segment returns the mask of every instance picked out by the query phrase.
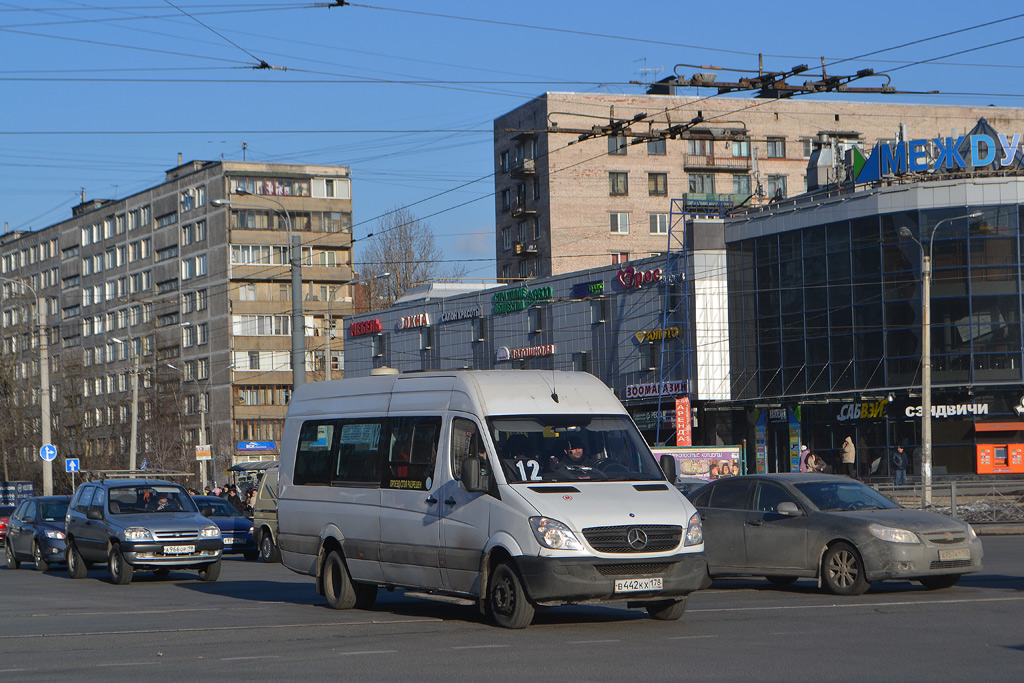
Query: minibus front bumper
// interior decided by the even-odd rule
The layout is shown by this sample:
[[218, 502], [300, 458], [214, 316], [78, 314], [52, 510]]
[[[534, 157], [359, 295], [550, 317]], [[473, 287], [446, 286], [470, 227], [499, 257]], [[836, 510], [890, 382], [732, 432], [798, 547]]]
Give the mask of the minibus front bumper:
[[[699, 589], [707, 574], [707, 560], [705, 552], [688, 552], [670, 556], [620, 559], [592, 557], [571, 558], [563, 557], [517, 557], [516, 561], [528, 596], [534, 603], [553, 603], [626, 600], [665, 599], [683, 597]], [[661, 579], [661, 589], [635, 590], [637, 585], [644, 586], [651, 583], [648, 579]]]

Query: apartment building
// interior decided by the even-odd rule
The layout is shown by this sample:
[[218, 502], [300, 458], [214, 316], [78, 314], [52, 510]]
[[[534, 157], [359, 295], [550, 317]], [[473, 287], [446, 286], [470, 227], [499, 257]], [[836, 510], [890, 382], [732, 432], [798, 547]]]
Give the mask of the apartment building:
[[[343, 339], [334, 337], [335, 323], [352, 311], [352, 199], [348, 167], [213, 161], [180, 163], [160, 184], [122, 199], [85, 199], [72, 209], [72, 218], [39, 230], [7, 233], [0, 240], [0, 323], [6, 407], [25, 413], [7, 442], [9, 461], [31, 464], [39, 447], [39, 336], [35, 327], [37, 299], [43, 302], [53, 404], [54, 440], [62, 457], [79, 457], [83, 469], [125, 468], [132, 423], [138, 421], [138, 464], [194, 471], [197, 445], [210, 444], [216, 481], [233, 462], [274, 456], [292, 386], [290, 356], [292, 299], [287, 237], [292, 233], [301, 239], [302, 311], [306, 381], [322, 380], [329, 365], [335, 373], [343, 370]], [[139, 381], [137, 408], [132, 400], [133, 374]]]
[[[669, 225], [683, 214], [723, 215], [736, 207], [757, 206], [805, 192], [808, 161], [822, 136], [861, 148], [866, 157], [876, 142], [895, 140], [907, 126], [921, 137], [960, 137], [984, 117], [995, 129], [1016, 131], [1024, 128], [1024, 109], [841, 101], [834, 99], [755, 99], [662, 95], [625, 95], [548, 92], [498, 118], [494, 123], [496, 246], [497, 276], [504, 281], [546, 276], [614, 264], [669, 251]], [[680, 126], [674, 140], [657, 135], [673, 126]]]

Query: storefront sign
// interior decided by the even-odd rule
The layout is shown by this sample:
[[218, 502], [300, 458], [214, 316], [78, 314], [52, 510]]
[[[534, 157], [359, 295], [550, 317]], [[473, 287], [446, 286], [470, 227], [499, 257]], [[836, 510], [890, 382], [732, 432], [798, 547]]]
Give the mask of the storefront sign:
[[695, 446], [693, 447], [652, 447], [652, 452], [657, 459], [664, 454], [671, 455], [677, 462], [678, 477], [695, 477], [711, 480], [740, 474], [741, 464], [740, 460], [741, 446], [723, 446], [711, 447]]
[[350, 337], [354, 337], [369, 334], [378, 333], [382, 331], [382, 325], [379, 318], [368, 320], [350, 323], [349, 328]]
[[429, 326], [430, 323], [428, 313], [420, 313], [414, 315], [401, 317], [399, 320], [398, 330], [411, 329]]
[[442, 313], [440, 320], [441, 323], [453, 322], [468, 319], [480, 317], [481, 311], [479, 307], [476, 308], [464, 309], [449, 311]]
[[639, 271], [630, 266], [618, 271], [617, 278], [619, 283], [626, 289], [639, 288], [662, 281], [662, 269], [655, 269], [644, 271]]
[[679, 336], [679, 329], [675, 327], [664, 329], [660, 329], [645, 331], [640, 331], [635, 334], [636, 339], [641, 343], [675, 338]]
[[[949, 417], [987, 415], [989, 414], [989, 404], [966, 404], [944, 405], [935, 405], [931, 406], [931, 413], [933, 418], [945, 418]], [[923, 410], [922, 406], [908, 406], [905, 410], [906, 417], [923, 417]]]
[[549, 356], [555, 354], [555, 344], [545, 345], [515, 349], [510, 349], [504, 345], [497, 350], [496, 357], [496, 361], [501, 362], [511, 360], [518, 360], [532, 357]]
[[[1021, 154], [1021, 134], [1014, 134], [1010, 140], [1003, 134], [997, 134], [995, 138], [987, 134], [965, 136], [901, 141], [894, 144], [877, 143], [857, 178], [857, 183], [878, 180], [886, 176], [903, 174], [909, 172], [935, 172], [943, 169], [956, 170], [989, 166], [996, 162], [1002, 167], [1012, 166]], [[928, 149], [930, 144], [934, 145], [937, 155], [933, 163], [929, 164]]]
[[573, 299], [586, 299], [603, 295], [604, 283], [600, 281], [594, 281], [592, 282], [587, 282], [574, 285], [571, 289], [570, 296]]
[[688, 397], [685, 397], [676, 399], [676, 422], [677, 426], [676, 435], [676, 445], [681, 447], [692, 445], [692, 419], [690, 401]]
[[549, 286], [531, 289], [524, 287], [506, 290], [493, 294], [492, 301], [494, 314], [505, 314], [522, 310], [533, 303], [553, 299], [552, 288]]
[[682, 394], [687, 393], [687, 381], [667, 381], [662, 383], [655, 383], [627, 385], [625, 399], [645, 398], [643, 397]]
[[[659, 415], [658, 411], [649, 411], [645, 412], [640, 412], [633, 415], [633, 420], [639, 429], [653, 429], [658, 425]], [[660, 421], [662, 425], [674, 427], [676, 423], [676, 415], [675, 410], [665, 410], [660, 412]]]
[[887, 401], [883, 399], [878, 401], [870, 402], [843, 404], [836, 419], [841, 422], [849, 420], [866, 419], [875, 419], [883, 417], [886, 412]]

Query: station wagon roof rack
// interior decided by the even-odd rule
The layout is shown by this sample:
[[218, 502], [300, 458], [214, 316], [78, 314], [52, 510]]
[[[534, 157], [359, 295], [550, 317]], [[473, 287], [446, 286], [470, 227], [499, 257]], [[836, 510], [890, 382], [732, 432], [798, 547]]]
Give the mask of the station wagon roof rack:
[[108, 479], [164, 479], [172, 477], [192, 477], [193, 473], [171, 470], [150, 469], [144, 470], [126, 470], [81, 470], [80, 474], [84, 476], [86, 481], [100, 481]]

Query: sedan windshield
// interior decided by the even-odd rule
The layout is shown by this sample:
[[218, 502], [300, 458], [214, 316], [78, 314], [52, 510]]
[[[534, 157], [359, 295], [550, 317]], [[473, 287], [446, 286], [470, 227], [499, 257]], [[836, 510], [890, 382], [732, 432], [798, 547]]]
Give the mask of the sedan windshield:
[[523, 416], [493, 417], [489, 419], [490, 430], [506, 480], [510, 483], [573, 481], [639, 480], [643, 481], [664, 480], [664, 476], [646, 444], [631, 421], [624, 416], [556, 415], [552, 416]]
[[866, 509], [891, 509], [899, 507], [887, 498], [867, 486], [851, 480], [852, 481], [814, 481], [795, 483], [796, 488], [807, 497], [822, 511], [842, 511]]

